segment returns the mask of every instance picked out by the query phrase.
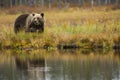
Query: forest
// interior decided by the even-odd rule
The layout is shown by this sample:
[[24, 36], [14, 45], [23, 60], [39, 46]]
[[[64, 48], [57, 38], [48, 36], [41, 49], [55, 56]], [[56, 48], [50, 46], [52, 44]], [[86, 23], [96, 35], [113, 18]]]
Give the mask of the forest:
[[111, 5], [120, 5], [120, 0], [0, 0], [0, 7], [8, 7], [19, 6], [17, 5], [21, 6], [19, 5], [33, 6], [37, 5], [41, 7], [45, 7], [46, 6], [50, 8], [53, 7], [58, 7], [59, 8], [64, 7], [77, 6], [81, 7], [79, 6], [93, 6], [91, 7], [96, 6]]

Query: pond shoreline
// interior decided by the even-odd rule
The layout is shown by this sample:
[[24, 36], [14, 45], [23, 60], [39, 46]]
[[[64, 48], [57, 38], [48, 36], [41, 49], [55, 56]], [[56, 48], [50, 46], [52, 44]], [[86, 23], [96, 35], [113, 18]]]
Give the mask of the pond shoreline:
[[14, 47], [16, 46], [12, 46], [8, 45], [10, 46], [4, 46], [0, 47], [0, 50], [7, 50], [11, 49], [22, 50], [35, 50], [39, 49], [52, 50], [71, 50], [75, 49], [73, 50], [80, 49], [86, 49], [93, 50], [97, 49], [106, 50], [120, 50], [120, 45], [116, 45], [112, 46], [108, 47], [110, 46], [106, 47], [102, 46], [104, 45], [97, 45], [93, 46], [87, 45], [87, 46], [73, 45], [58, 45], [55, 47], [49, 45], [39, 46], [40, 47], [32, 46], [27, 47], [29, 46], [26, 47], [22, 46], [18, 46]]
[[[25, 49], [34, 48], [52, 49], [77, 49], [81, 48], [88, 49], [120, 49], [120, 9], [114, 10], [105, 11], [103, 8], [103, 10], [99, 10], [77, 9], [69, 9], [67, 10], [62, 10], [58, 12], [55, 10], [49, 11], [45, 11], [44, 13], [46, 18], [45, 27], [44, 33], [38, 34], [40, 33], [25, 33], [24, 31], [19, 32], [17, 35], [14, 33], [14, 29], [13, 24], [14, 26], [14, 20], [22, 13], [11, 15], [12, 14], [2, 13], [0, 16], [0, 49]], [[74, 16], [73, 14], [74, 12]]]

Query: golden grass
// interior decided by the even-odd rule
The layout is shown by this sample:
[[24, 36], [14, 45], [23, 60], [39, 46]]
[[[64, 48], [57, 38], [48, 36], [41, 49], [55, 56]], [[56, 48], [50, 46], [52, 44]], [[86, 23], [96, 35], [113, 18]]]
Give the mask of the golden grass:
[[[107, 11], [103, 9], [99, 10], [93, 9], [84, 9], [74, 8], [70, 8], [66, 10], [52, 10], [44, 11], [45, 15], [45, 32], [41, 34], [35, 33], [28, 33], [26, 34], [22, 32], [18, 33], [20, 34], [15, 35], [13, 29], [15, 19], [22, 13], [12, 14], [4, 13], [0, 13], [0, 47], [2, 48], [6, 47], [15, 48], [32, 48], [30, 47], [39, 48], [43, 47], [45, 48], [56, 49], [59, 45], [60, 47], [66, 45], [68, 46], [73, 45], [74, 45], [86, 48], [102, 47], [107, 48], [111, 48], [114, 46], [119, 46], [120, 44], [120, 15], [120, 11], [119, 9], [115, 10], [109, 10]], [[35, 11], [38, 12], [40, 11]]]

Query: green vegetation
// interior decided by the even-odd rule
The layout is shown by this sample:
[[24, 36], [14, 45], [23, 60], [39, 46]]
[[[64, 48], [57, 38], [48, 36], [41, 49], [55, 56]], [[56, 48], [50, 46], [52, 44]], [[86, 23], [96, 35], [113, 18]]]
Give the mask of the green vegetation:
[[[22, 49], [37, 48], [57, 49], [57, 48], [61, 49], [66, 48], [107, 48], [105, 49], [119, 48], [120, 46], [120, 9], [114, 10], [104, 8], [100, 9], [101, 8], [89, 9], [70, 8], [67, 10], [60, 10], [62, 11], [56, 10], [50, 10], [44, 11], [46, 20], [45, 23], [45, 32], [41, 34], [35, 33], [28, 33], [20, 32], [19, 34], [15, 35], [13, 29], [14, 22], [17, 16], [18, 16], [21, 14], [20, 12], [15, 14], [14, 12], [14, 15], [9, 13], [10, 12], [9, 10], [4, 12], [0, 11], [0, 47], [1, 49], [8, 48]], [[36, 11], [34, 12], [38, 12], [40, 11]]]

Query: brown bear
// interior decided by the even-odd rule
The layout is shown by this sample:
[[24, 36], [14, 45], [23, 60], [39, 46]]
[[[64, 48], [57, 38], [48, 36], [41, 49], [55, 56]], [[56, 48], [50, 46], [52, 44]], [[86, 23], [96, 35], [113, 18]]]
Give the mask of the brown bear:
[[37, 13], [33, 13], [31, 14], [23, 14], [18, 17], [17, 18], [15, 21], [14, 28], [14, 32], [17, 33], [22, 30], [24, 30], [26, 32], [44, 32], [44, 13], [39, 14]]

